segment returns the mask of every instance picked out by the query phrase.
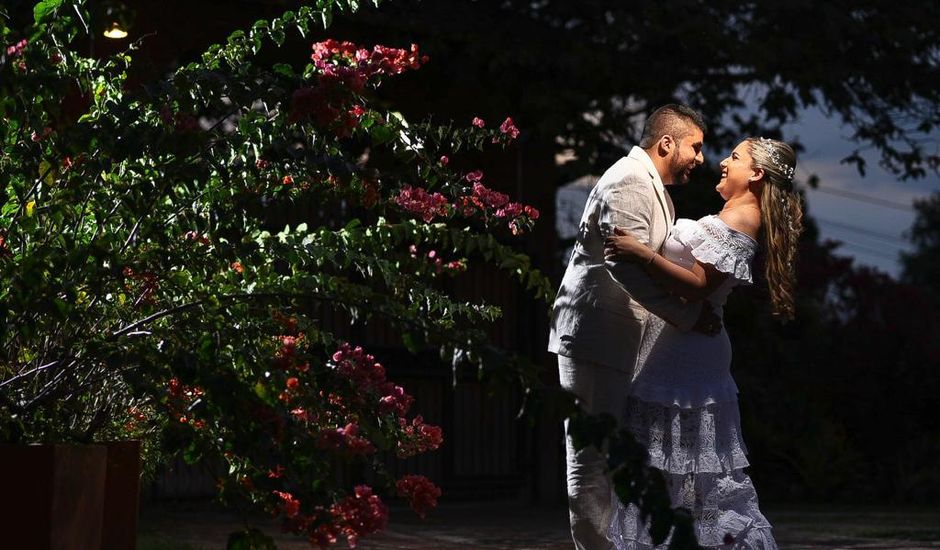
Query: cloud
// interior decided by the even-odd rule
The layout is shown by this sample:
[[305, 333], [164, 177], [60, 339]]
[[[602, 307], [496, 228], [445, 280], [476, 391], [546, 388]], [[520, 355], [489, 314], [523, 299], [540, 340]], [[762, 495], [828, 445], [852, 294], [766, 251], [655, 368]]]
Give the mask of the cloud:
[[[898, 251], [908, 246], [902, 235], [914, 221], [913, 209], [902, 210], [877, 204], [878, 200], [907, 205], [940, 190], [940, 177], [935, 174], [922, 179], [902, 181], [879, 166], [877, 154], [862, 153], [867, 162], [865, 177], [861, 176], [853, 165], [841, 164], [841, 160], [852, 152], [857, 146], [839, 121], [828, 118], [817, 109], [803, 111], [795, 123], [789, 124], [785, 130], [787, 137], [801, 142], [805, 148], [798, 158], [797, 179], [805, 182], [810, 174], [818, 175], [820, 182], [820, 190], [807, 189], [806, 196], [810, 215], [819, 219], [821, 237], [845, 242], [840, 254], [854, 257], [858, 263], [873, 266], [894, 276], [900, 274], [900, 266], [896, 258]], [[829, 190], [852, 193], [853, 197], [826, 192]]]

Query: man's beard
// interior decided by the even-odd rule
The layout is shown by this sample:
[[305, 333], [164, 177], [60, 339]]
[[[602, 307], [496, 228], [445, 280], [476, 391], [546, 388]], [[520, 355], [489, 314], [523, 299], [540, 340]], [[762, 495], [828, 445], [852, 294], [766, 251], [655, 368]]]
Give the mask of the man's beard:
[[670, 162], [669, 171], [672, 177], [672, 184], [683, 184], [688, 182], [688, 174], [686, 173], [687, 163], [682, 163], [678, 161], [678, 156], [674, 156]]

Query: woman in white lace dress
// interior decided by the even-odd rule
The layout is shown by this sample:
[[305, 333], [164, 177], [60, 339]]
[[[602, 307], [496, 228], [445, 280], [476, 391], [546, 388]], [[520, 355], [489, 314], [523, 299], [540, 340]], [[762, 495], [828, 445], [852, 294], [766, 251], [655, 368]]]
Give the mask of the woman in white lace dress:
[[[674, 507], [683, 507], [691, 511], [699, 544], [707, 548], [776, 549], [768, 520], [760, 513], [755, 488], [743, 470], [748, 464], [741, 434], [736, 385], [730, 373], [731, 347], [726, 331], [714, 337], [692, 332], [681, 332], [653, 315], [648, 321], [631, 388], [626, 422], [639, 441], [648, 447], [651, 465], [664, 472]], [[726, 201], [721, 213], [696, 220], [678, 219], [661, 255], [626, 234], [607, 239], [607, 258], [640, 263], [649, 276], [675, 294], [690, 300], [707, 300], [719, 313], [734, 286], [752, 282], [752, 262], [762, 233], [766, 256], [765, 267], [774, 313], [792, 319], [793, 262], [802, 225], [802, 207], [791, 183], [796, 162], [793, 149], [783, 142], [762, 138], [747, 138], [721, 163], [722, 175], [717, 190]], [[626, 508], [617, 502], [609, 531], [615, 547], [621, 550], [653, 549], [649, 534], [634, 505]]]

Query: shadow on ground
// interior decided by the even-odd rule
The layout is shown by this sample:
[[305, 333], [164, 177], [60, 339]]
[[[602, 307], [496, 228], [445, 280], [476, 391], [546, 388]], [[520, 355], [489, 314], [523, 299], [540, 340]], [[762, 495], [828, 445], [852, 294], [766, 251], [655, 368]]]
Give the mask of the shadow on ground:
[[[389, 529], [381, 534], [359, 541], [358, 550], [454, 550], [458, 549], [569, 550], [573, 547], [569, 540], [566, 509], [512, 502], [444, 504], [424, 521], [405, 508], [391, 508]], [[789, 507], [768, 507], [765, 512], [774, 526], [774, 532], [781, 549], [789, 550], [888, 549], [903, 550], [940, 549], [940, 510], [857, 507]], [[256, 514], [243, 515], [207, 501], [149, 503], [141, 509], [138, 550], [195, 550], [224, 549], [229, 534], [249, 524], [259, 527], [274, 538], [281, 550], [306, 549], [312, 548], [306, 541], [280, 532], [276, 522]], [[341, 542], [335, 548], [346, 548]]]

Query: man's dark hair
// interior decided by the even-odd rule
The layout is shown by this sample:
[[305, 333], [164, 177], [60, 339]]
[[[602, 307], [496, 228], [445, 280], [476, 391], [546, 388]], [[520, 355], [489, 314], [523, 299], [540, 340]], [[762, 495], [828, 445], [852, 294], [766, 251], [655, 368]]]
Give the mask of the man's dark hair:
[[698, 127], [705, 134], [707, 127], [701, 113], [685, 105], [679, 104], [667, 104], [657, 109], [650, 115], [645, 123], [639, 146], [643, 148], [652, 147], [663, 135], [670, 135], [678, 142], [691, 132], [691, 127]]

